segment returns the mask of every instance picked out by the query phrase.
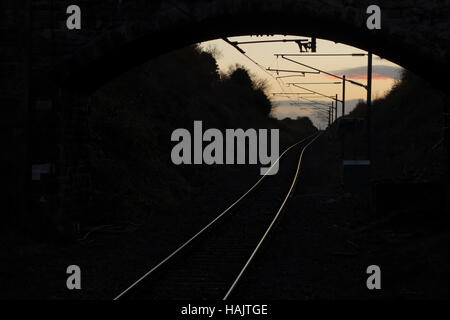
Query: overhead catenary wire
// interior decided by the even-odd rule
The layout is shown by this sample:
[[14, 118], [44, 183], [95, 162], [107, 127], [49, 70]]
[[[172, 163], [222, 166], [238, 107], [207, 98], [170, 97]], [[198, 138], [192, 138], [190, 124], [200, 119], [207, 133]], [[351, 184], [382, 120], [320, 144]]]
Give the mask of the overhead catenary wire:
[[294, 75], [278, 76], [275, 78], [279, 79], [287, 78], [296, 77], [305, 77], [305, 74], [299, 74], [298, 75]]
[[222, 38], [223, 42], [224, 41], [233, 47], [244, 56], [267, 74], [271, 77], [274, 78], [280, 87], [283, 92], [283, 87], [279, 82], [277, 79], [275, 79], [273, 75], [267, 71], [265, 67], [260, 64], [255, 60], [248, 56], [245, 51], [240, 48], [235, 44], [233, 42], [226, 38]]
[[265, 40], [247, 41], [230, 41], [233, 45], [252, 44], [266, 43], [270, 43], [283, 42], [283, 43], [290, 42], [308, 42], [309, 40], [310, 39], [299, 38], [297, 39], [285, 39], [269, 40]]
[[273, 69], [269, 67], [269, 68], [266, 69], [269, 71], [271, 71], [279, 73], [279, 72], [292, 73], [299, 73], [304, 75], [307, 74], [320, 74], [320, 72], [316, 71], [297, 70], [283, 69]]
[[340, 53], [332, 54], [334, 53], [320, 54], [313, 53], [303, 54], [285, 54], [277, 53], [274, 55], [279, 56], [297, 56], [308, 57], [308, 56], [312, 57], [323, 56], [321, 57], [330, 56], [367, 56], [367, 54], [365, 53], [354, 53], [348, 54], [344, 53]]
[[342, 77], [334, 74], [317, 68], [300, 62], [292, 59], [286, 58], [286, 55], [282, 54], [278, 56], [280, 56], [285, 60], [311, 69], [325, 74], [339, 79], [343, 81], [346, 81], [358, 86], [362, 87], [366, 89], [367, 89], [367, 86], [363, 84], [356, 81], [345, 78], [345, 76]]
[[291, 83], [289, 84], [294, 84], [311, 85], [326, 85], [337, 84], [341, 84], [341, 82], [302, 82], [300, 83]]
[[[321, 72], [320, 70], [310, 71], [287, 70], [278, 68], [279, 56], [275, 54], [277, 65], [277, 69], [267, 68], [267, 69], [255, 60], [248, 56], [245, 51], [238, 46], [238, 44], [243, 44], [242, 42], [233, 42], [226, 38], [221, 39], [236, 49], [240, 53], [262, 70], [277, 82], [283, 94], [286, 93], [285, 87], [287, 86], [279, 79], [290, 77], [294, 77], [299, 76], [305, 77], [306, 74], [320, 74]], [[297, 75], [283, 76], [279, 76], [279, 72], [294, 73], [298, 73]], [[310, 102], [329, 107], [329, 106], [321, 103], [315, 102], [311, 100], [305, 99]], [[276, 77], [268, 71], [272, 71], [277, 72], [278, 77]], [[287, 85], [288, 91], [293, 93], [291, 88]], [[246, 44], [256, 43], [251, 41], [244, 44]], [[311, 90], [307, 89], [305, 90], [315, 93]], [[330, 97], [324, 95], [325, 97], [330, 98]], [[317, 93], [321, 96], [322, 94]]]
[[328, 96], [319, 92], [303, 87], [296, 84], [288, 83], [288, 85], [292, 85], [296, 87], [316, 94], [332, 100], [335, 100], [335, 97], [331, 96]]

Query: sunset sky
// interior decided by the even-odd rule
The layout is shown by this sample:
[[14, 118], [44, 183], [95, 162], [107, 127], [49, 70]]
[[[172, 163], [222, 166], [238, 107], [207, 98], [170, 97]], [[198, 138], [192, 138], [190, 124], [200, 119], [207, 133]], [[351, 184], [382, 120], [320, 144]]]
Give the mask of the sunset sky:
[[[278, 119], [288, 116], [293, 118], [304, 115], [312, 116], [314, 122], [322, 126], [324, 121], [315, 117], [317, 113], [304, 107], [293, 106], [289, 103], [293, 99], [286, 97], [277, 97], [272, 95], [273, 92], [306, 92], [298, 88], [283, 86], [283, 88], [271, 77], [231, 46], [221, 39], [201, 43], [202, 48], [207, 49], [215, 48], [220, 52], [216, 57], [221, 71], [226, 72], [232, 66], [239, 64], [245, 66], [254, 76], [266, 79], [269, 85], [268, 94], [276, 107], [274, 114]], [[289, 58], [340, 76], [345, 75], [350, 79], [366, 84], [367, 56], [309, 57], [289, 57]], [[292, 54], [300, 53], [298, 45], [293, 42], [280, 43], [244, 44], [240, 46], [250, 57], [266, 68], [296, 70], [312, 70], [274, 56], [275, 53]], [[398, 78], [400, 74], [401, 67], [391, 62], [374, 55], [373, 60], [373, 99], [384, 96]], [[349, 46], [317, 38], [317, 54], [334, 53], [365, 53], [365, 51]], [[351, 110], [359, 99], [366, 100], [366, 89], [347, 83], [346, 88], [346, 97], [347, 103], [346, 112]], [[282, 79], [283, 83], [296, 82], [334, 82], [340, 80], [323, 74], [306, 74], [306, 77], [295, 77]], [[333, 96], [338, 93], [340, 99], [342, 95], [342, 85], [329, 84], [325, 85], [304, 85], [309, 89]], [[245, 36], [228, 38], [232, 41], [250, 41], [301, 38], [308, 38], [301, 36], [285, 36], [278, 35], [271, 37]], [[309, 96], [304, 97], [324, 103], [329, 101], [324, 98]], [[279, 76], [294, 75], [293, 73], [280, 73]], [[271, 73], [276, 76], [276, 72]]]

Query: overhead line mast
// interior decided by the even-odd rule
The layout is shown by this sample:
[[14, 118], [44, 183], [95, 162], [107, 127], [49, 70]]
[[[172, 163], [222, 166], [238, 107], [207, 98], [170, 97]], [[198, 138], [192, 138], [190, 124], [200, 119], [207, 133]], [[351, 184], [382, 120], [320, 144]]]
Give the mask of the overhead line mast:
[[[241, 41], [232, 41], [227, 38], [223, 38], [221, 39], [232, 46], [271, 77], [275, 79], [284, 93], [285, 91], [282, 84], [279, 79], [290, 77], [300, 76], [304, 77], [308, 74], [318, 74], [323, 73], [342, 80], [342, 100], [339, 101], [337, 95], [334, 97], [324, 95], [315, 91], [298, 86], [300, 84], [304, 85], [311, 84], [337, 84], [336, 82], [332, 83], [292, 83], [291, 85], [320, 95], [332, 99], [336, 102], [332, 107], [336, 112], [335, 120], [337, 117], [337, 102], [340, 101], [342, 104], [342, 115], [345, 116], [345, 87], [346, 81], [361, 87], [367, 90], [367, 100], [368, 108], [370, 109], [371, 103], [372, 67], [371, 63], [372, 53], [353, 53], [349, 54], [345, 53], [316, 54], [317, 49], [316, 38], [312, 37], [311, 40], [302, 38], [271, 40]], [[287, 58], [296, 56], [369, 56], [368, 71], [368, 80], [366, 85], [353, 80], [347, 79], [345, 75], [342, 77], [297, 61]], [[285, 60], [307, 67], [315, 71], [316, 72], [301, 70], [294, 70], [265, 68], [253, 59], [248, 56], [244, 50], [239, 47], [239, 45], [266, 43], [276, 43], [278, 42], [282, 43], [293, 42], [299, 46], [300, 54], [275, 54], [276, 57], [281, 57]], [[280, 76], [276, 77], [268, 71], [278, 72], [283, 72], [298, 73], [298, 75], [288, 76]], [[370, 111], [369, 109], [368, 121], [370, 122]], [[369, 154], [370, 152], [370, 141], [369, 143]], [[310, 52], [312, 53], [304, 54], [306, 52]]]

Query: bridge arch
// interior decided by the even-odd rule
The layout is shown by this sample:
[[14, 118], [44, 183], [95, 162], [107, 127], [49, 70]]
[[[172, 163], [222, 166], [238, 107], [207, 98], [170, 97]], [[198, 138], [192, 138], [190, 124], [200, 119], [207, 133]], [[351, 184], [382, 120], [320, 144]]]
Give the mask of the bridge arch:
[[428, 79], [438, 87], [442, 86], [440, 82], [434, 80], [437, 70], [448, 69], [449, 63], [450, 24], [442, 13], [442, 3], [447, 3], [450, 8], [450, 1], [437, 2], [421, 1], [403, 1], [393, 4], [388, 1], [378, 1], [382, 11], [382, 30], [368, 30], [366, 26], [366, 10], [371, 2], [344, 0], [340, 1], [294, 0], [279, 1], [265, 0], [166, 1], [160, 0], [157, 6], [139, 6], [124, 12], [116, 24], [85, 39], [85, 44], [76, 48], [69, 54], [62, 57], [54, 66], [52, 78], [59, 83], [79, 84], [91, 90], [123, 72], [155, 56], [190, 44], [222, 37], [253, 34], [282, 34], [305, 35], [343, 43], [367, 50], [392, 61]]

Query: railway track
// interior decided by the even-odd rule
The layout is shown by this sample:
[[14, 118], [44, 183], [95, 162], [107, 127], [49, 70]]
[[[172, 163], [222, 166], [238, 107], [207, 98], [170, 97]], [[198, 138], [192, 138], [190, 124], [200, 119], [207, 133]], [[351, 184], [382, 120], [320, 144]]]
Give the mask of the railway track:
[[228, 299], [244, 275], [246, 270], [270, 233], [285, 206], [295, 187], [300, 170], [302, 158], [306, 149], [319, 137], [320, 133], [308, 137], [287, 148], [280, 156], [277, 161], [284, 161], [280, 166], [278, 174], [262, 176], [251, 188], [207, 225], [117, 296], [113, 300], [126, 299], [175, 299], [179, 300], [188, 299]]

